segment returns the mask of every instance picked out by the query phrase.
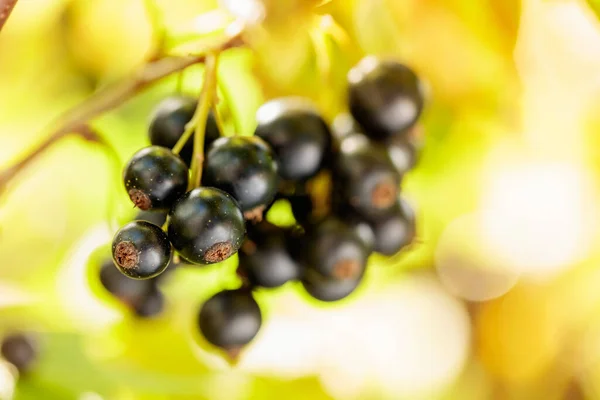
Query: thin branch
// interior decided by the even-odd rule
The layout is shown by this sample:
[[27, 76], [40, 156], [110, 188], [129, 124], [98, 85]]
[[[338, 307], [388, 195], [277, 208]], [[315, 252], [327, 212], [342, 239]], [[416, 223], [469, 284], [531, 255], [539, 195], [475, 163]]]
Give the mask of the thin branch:
[[9, 17], [18, 0], [0, 0], [0, 32], [2, 29]]
[[49, 137], [20, 160], [0, 173], [0, 194], [4, 189], [9, 181], [54, 143], [71, 133], [76, 133], [91, 120], [100, 115], [117, 107], [155, 82], [173, 73], [183, 70], [192, 65], [204, 62], [208, 53], [215, 51], [220, 51], [239, 46], [243, 44], [241, 37], [241, 29], [213, 49], [209, 49], [206, 54], [183, 57], [168, 57], [149, 62], [138, 71], [125, 79], [103, 88], [88, 99], [59, 117], [57, 121], [51, 125]]

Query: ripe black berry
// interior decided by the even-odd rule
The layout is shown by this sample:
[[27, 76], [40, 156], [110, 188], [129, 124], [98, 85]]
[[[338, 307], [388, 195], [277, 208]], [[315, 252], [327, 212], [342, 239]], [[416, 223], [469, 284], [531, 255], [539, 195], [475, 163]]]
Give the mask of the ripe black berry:
[[382, 219], [371, 224], [375, 236], [374, 247], [374, 251], [388, 256], [393, 255], [412, 242], [416, 234], [415, 219], [414, 212], [406, 201], [399, 199], [391, 213]]
[[251, 342], [257, 334], [262, 324], [262, 318], [260, 309], [251, 292], [243, 289], [236, 290], [226, 290], [216, 294], [204, 303], [199, 313], [198, 322], [201, 333], [208, 342], [227, 351], [231, 358], [235, 358], [243, 346]]
[[133, 305], [133, 310], [136, 315], [141, 318], [150, 318], [154, 317], [158, 315], [163, 311], [165, 303], [163, 294], [156, 286], [152, 286], [150, 290]]
[[314, 107], [306, 100], [299, 98], [280, 98], [266, 103], [259, 108], [256, 116], [258, 124], [255, 134], [265, 140], [273, 148], [279, 168], [279, 174], [284, 180], [303, 181], [315, 176], [323, 165], [331, 143], [331, 136], [327, 125]]
[[146, 279], [154, 277], [163, 272], [168, 266], [171, 256], [171, 245], [166, 235], [161, 228], [146, 221], [134, 221], [121, 228], [116, 234], [113, 240], [112, 247], [113, 260], [121, 272], [131, 278], [138, 279]]
[[[173, 148], [184, 132], [186, 124], [193, 118], [197, 104], [197, 99], [189, 96], [170, 96], [161, 101], [156, 107], [152, 115], [149, 127], [149, 136], [151, 144], [169, 148]], [[210, 112], [206, 122], [205, 139], [205, 150], [215, 140], [219, 138], [220, 134], [215, 120], [213, 115]], [[186, 143], [180, 153], [181, 158], [185, 161], [187, 165], [190, 165], [193, 152], [193, 135]]]
[[342, 280], [324, 277], [316, 273], [307, 273], [307, 276], [304, 277], [302, 281], [303, 286], [310, 296], [318, 300], [326, 302], [331, 302], [338, 301], [350, 295], [361, 283], [363, 275], [361, 275], [354, 279], [346, 279]]
[[397, 199], [401, 177], [392, 163], [384, 147], [370, 141], [364, 136], [357, 133], [344, 139], [341, 144], [339, 153], [336, 158], [334, 169], [334, 183], [336, 187], [335, 194], [343, 204], [350, 207], [366, 218], [373, 218], [383, 215], [392, 208]]
[[238, 251], [243, 241], [245, 233], [244, 217], [236, 201], [228, 194], [220, 189], [209, 187], [201, 187], [188, 192], [175, 203], [169, 214], [168, 236], [173, 246], [186, 261], [198, 264], [211, 264], [225, 260]]
[[307, 232], [305, 263], [307, 270], [312, 270], [326, 278], [341, 280], [346, 279], [354, 279], [363, 274], [367, 264], [369, 253], [362, 240], [354, 230], [340, 220], [333, 218], [328, 218]]
[[360, 61], [348, 74], [349, 88], [349, 108], [356, 121], [364, 128], [365, 134], [376, 140], [383, 140], [395, 135], [403, 135], [418, 119], [423, 109], [424, 101], [422, 88], [418, 78], [414, 72], [405, 65], [392, 61], [381, 61], [371, 55]]
[[30, 370], [37, 356], [38, 351], [35, 342], [33, 338], [22, 333], [15, 333], [7, 336], [3, 339], [0, 350], [4, 359], [15, 366], [20, 373], [24, 373]]
[[277, 192], [278, 177], [276, 164], [273, 153], [268, 144], [258, 137], [238, 137], [221, 138], [215, 141], [207, 152], [203, 180], [204, 185], [218, 188], [232, 195], [239, 203], [245, 218], [256, 222], [260, 221], [267, 206], [271, 204]]
[[247, 238], [240, 250], [239, 255], [239, 262], [238, 273], [244, 279], [253, 287], [260, 287], [273, 288], [281, 286], [289, 281], [295, 280], [301, 277], [302, 269], [299, 263], [294, 260], [287, 248], [286, 233], [284, 229], [279, 228], [274, 231], [266, 233], [254, 240]]
[[186, 192], [188, 181], [188, 168], [181, 158], [166, 148], [158, 146], [150, 146], [135, 153], [124, 169], [123, 178], [126, 189], [133, 203], [142, 210], [156, 209], [169, 209], [176, 199]]
[[112, 259], [108, 259], [100, 266], [100, 281], [105, 289], [122, 302], [130, 306], [139, 302], [148, 292], [153, 284], [151, 280], [145, 280], [131, 279], [123, 274], [116, 268]]

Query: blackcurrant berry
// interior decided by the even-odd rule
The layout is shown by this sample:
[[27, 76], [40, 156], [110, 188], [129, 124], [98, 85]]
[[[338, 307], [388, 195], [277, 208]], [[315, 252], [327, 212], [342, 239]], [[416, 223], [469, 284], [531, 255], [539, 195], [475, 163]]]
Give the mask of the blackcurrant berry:
[[38, 351], [35, 341], [31, 336], [21, 333], [14, 333], [6, 336], [2, 341], [0, 351], [5, 360], [14, 365], [20, 373], [25, 373], [29, 371], [36, 359]]
[[310, 296], [318, 300], [326, 302], [332, 302], [341, 300], [349, 296], [359, 286], [362, 281], [363, 274], [354, 279], [345, 279], [343, 280], [328, 278], [315, 273], [313, 274], [308, 273], [302, 280], [302, 285]]
[[239, 262], [238, 273], [242, 278], [247, 280], [252, 287], [260, 287], [273, 288], [281, 286], [286, 283], [300, 278], [302, 271], [300, 264], [293, 259], [287, 248], [286, 233], [284, 229], [280, 228], [276, 232], [271, 232], [261, 237], [255, 241], [247, 238], [240, 250], [239, 255]]
[[304, 193], [299, 193], [291, 195], [284, 197], [289, 201], [294, 218], [298, 224], [305, 225], [311, 222], [314, 209], [313, 199], [310, 194]]
[[185, 194], [174, 204], [169, 214], [168, 235], [173, 246], [186, 261], [197, 264], [211, 264], [223, 261], [237, 252], [243, 241], [245, 233], [245, 224], [243, 215], [236, 201], [228, 194], [220, 189], [209, 187], [199, 187]]
[[333, 136], [338, 142], [348, 136], [352, 134], [358, 133], [362, 133], [362, 129], [354, 119], [350, 113], [343, 112], [345, 113], [338, 114], [334, 119], [332, 123], [331, 129]]
[[413, 141], [407, 138], [400, 138], [400, 139], [391, 141], [387, 144], [387, 148], [390, 159], [398, 172], [402, 175], [414, 168], [418, 160], [419, 153], [419, 149]]
[[[149, 137], [151, 144], [169, 148], [173, 148], [184, 132], [186, 124], [193, 118], [197, 104], [197, 99], [189, 96], [178, 96], [169, 96], [163, 100], [157, 105], [152, 114], [149, 129]], [[219, 138], [220, 134], [213, 114], [209, 113], [206, 123], [205, 138], [205, 150], [215, 140]], [[181, 158], [190, 166], [193, 153], [193, 135], [186, 143], [180, 153]]]
[[208, 151], [206, 158], [203, 177], [203, 183], [207, 186], [212, 186], [220, 189], [232, 195], [240, 205], [245, 218], [256, 222], [260, 221], [267, 206], [271, 204], [277, 192], [278, 185], [277, 164], [272, 151], [268, 144], [258, 137], [246, 137], [238, 136], [221, 138], [215, 141]]
[[122, 302], [128, 305], [133, 305], [140, 301], [148, 292], [153, 285], [152, 280], [143, 280], [131, 279], [123, 274], [116, 268], [112, 259], [108, 259], [101, 265], [100, 272], [100, 281], [105, 289]]
[[146, 221], [135, 221], [126, 225], [119, 230], [114, 237], [112, 245], [112, 250], [113, 260], [121, 272], [131, 278], [138, 279], [148, 279], [156, 276], [163, 272], [167, 267], [171, 258], [171, 245], [166, 235], [161, 228]]
[[134, 220], [138, 220], [146, 221], [158, 226], [163, 226], [166, 221], [168, 211], [162, 210], [155, 210], [143, 211], [143, 210], [138, 212], [134, 219]]
[[157, 210], [170, 208], [177, 198], [185, 193], [188, 183], [188, 168], [181, 158], [166, 148], [158, 146], [150, 146], [135, 153], [124, 169], [123, 178], [125, 187], [133, 203], [142, 210], [153, 209]]
[[344, 223], [360, 238], [368, 253], [374, 252], [376, 238], [374, 233], [373, 228], [370, 224], [361, 218], [355, 215], [350, 215], [343, 218]]
[[216, 294], [204, 303], [199, 313], [198, 322], [200, 331], [206, 340], [213, 345], [223, 349], [234, 359], [242, 347], [251, 342], [258, 333], [262, 323], [261, 311], [250, 291], [243, 289], [237, 290], [226, 290]]
[[148, 291], [148, 292], [135, 303], [133, 305], [133, 310], [136, 316], [143, 318], [151, 318], [161, 314], [164, 308], [165, 303], [164, 296], [160, 290], [154, 286]]
[[308, 100], [290, 97], [272, 100], [262, 105], [257, 112], [256, 118], [258, 123], [255, 134], [265, 140], [273, 148], [279, 169], [279, 174], [284, 180], [301, 181], [306, 180], [316, 175], [323, 165], [331, 144], [331, 135], [327, 124]]
[[403, 248], [412, 242], [416, 234], [415, 219], [414, 212], [405, 200], [399, 199], [392, 211], [385, 217], [371, 224], [375, 236], [374, 247], [374, 251], [388, 256], [396, 254]]
[[355, 279], [363, 273], [366, 267], [369, 254], [368, 250], [356, 232], [343, 222], [335, 218], [328, 218], [310, 229], [306, 236], [306, 254], [304, 259], [307, 270], [313, 270], [324, 277], [338, 280], [349, 279]]
[[392, 61], [382, 61], [372, 56], [367, 56], [348, 72], [349, 90], [349, 108], [354, 118], [364, 129], [365, 134], [376, 140], [383, 140], [395, 135], [403, 135], [418, 119], [421, 114], [424, 104], [423, 88], [417, 76], [408, 66]]
[[366, 218], [375, 218], [384, 214], [393, 207], [397, 199], [401, 177], [393, 165], [385, 148], [368, 140], [364, 135], [354, 134], [344, 139], [341, 144], [340, 151], [335, 161], [334, 174], [335, 194], [343, 204], [350, 207]]

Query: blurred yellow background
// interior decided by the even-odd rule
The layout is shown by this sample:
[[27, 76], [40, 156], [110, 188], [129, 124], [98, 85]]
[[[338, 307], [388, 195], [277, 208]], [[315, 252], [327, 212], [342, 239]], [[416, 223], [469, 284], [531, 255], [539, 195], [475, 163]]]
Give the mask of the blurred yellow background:
[[[150, 112], [159, 100], [177, 90], [177, 74], [164, 79], [91, 124], [118, 152], [119, 168], [105, 149], [74, 136], [56, 143], [12, 181], [0, 199], [0, 331], [21, 329], [39, 332], [42, 350], [37, 370], [16, 382], [15, 399], [146, 400], [224, 399], [600, 399], [600, 237], [598, 232], [600, 163], [600, 25], [590, 5], [581, 0], [336, 0], [328, 1], [90, 0], [20, 0], [0, 36], [0, 166], [9, 167], [45, 138], [52, 120], [102, 87], [138, 69], [156, 52], [162, 26], [171, 55], [199, 51], [207, 38], [219, 37], [225, 24], [238, 17], [247, 20], [250, 48], [229, 50], [222, 57], [219, 72], [233, 118], [242, 134], [252, 134], [256, 109], [267, 99], [290, 94], [312, 97], [330, 121], [345, 105], [346, 71], [365, 54], [394, 57], [415, 68], [428, 85], [431, 97], [423, 120], [426, 144], [419, 166], [404, 179], [403, 194], [417, 206], [419, 242], [394, 258], [373, 257], [366, 282], [352, 298], [325, 306], [310, 300], [294, 285], [258, 294], [266, 324], [237, 367], [231, 368], [220, 357], [194, 343], [192, 330], [193, 318], [201, 302], [223, 287], [234, 287], [235, 259], [218, 269], [178, 269], [164, 287], [168, 309], [158, 320], [137, 321], [102, 289], [90, 268], [109, 242], [116, 224], [134, 216], [120, 185], [120, 165], [148, 141], [146, 130]], [[192, 66], [181, 78], [184, 91], [194, 94], [201, 88], [202, 66]], [[14, 378], [0, 367], [0, 396], [13, 392]]]

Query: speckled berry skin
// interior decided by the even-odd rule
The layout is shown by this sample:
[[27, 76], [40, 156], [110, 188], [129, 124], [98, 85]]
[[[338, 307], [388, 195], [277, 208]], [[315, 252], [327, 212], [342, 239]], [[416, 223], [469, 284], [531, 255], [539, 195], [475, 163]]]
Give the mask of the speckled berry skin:
[[415, 123], [421, 115], [424, 104], [424, 97], [423, 88], [416, 74], [407, 66], [394, 61], [378, 59], [372, 56], [368, 56], [363, 59], [353, 68], [348, 72], [349, 92], [349, 105], [350, 111], [354, 118], [362, 127], [366, 135], [375, 140], [384, 140], [394, 136], [403, 136]]
[[163, 272], [167, 267], [171, 258], [171, 245], [166, 235], [161, 228], [146, 221], [134, 221], [122, 227], [115, 235], [112, 244], [112, 250], [113, 260], [121, 272], [127, 276], [134, 279], [149, 279], [157, 276]]
[[158, 146], [151, 146], [142, 149], [135, 153], [125, 167], [123, 174], [124, 185], [133, 203], [142, 210], [162, 210], [169, 209], [178, 198], [185, 193], [188, 183], [188, 168], [181, 158], [166, 148]]
[[260, 309], [250, 291], [243, 289], [236, 290], [226, 290], [218, 293], [204, 303], [198, 317], [198, 324], [201, 333], [208, 342], [227, 351], [239, 349], [252, 341], [258, 333], [262, 323], [262, 317]]
[[232, 196], [222, 190], [211, 187], [200, 187], [188, 192], [176, 202], [169, 213], [168, 224], [168, 236], [175, 249], [186, 261], [196, 264], [211, 264], [223, 261], [237, 252], [243, 241], [245, 233], [245, 226], [244, 217], [238, 204]]
[[277, 192], [279, 179], [277, 172], [277, 164], [270, 146], [258, 137], [239, 136], [221, 138], [215, 141], [207, 152], [202, 181], [204, 185], [218, 188], [230, 194], [236, 199], [246, 216], [250, 215], [253, 210], [260, 211], [260, 219], [262, 219], [262, 212], [273, 200]]

